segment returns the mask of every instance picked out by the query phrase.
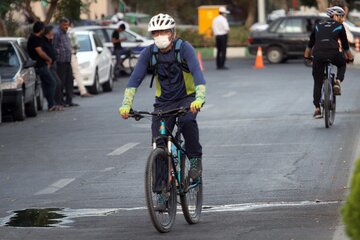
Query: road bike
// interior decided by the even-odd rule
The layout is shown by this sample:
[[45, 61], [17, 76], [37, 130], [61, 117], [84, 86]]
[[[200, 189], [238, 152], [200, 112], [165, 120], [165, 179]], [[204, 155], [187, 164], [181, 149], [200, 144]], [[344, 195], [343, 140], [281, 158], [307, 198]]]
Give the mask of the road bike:
[[330, 60], [327, 60], [326, 63], [324, 75], [324, 79], [322, 87], [322, 91], [321, 100], [320, 102], [323, 109], [323, 115], [325, 122], [325, 127], [328, 128], [332, 126], [334, 122], [335, 118], [336, 110], [336, 97], [333, 91], [333, 87], [335, 83], [335, 75], [332, 71], [333, 65], [332, 65]]
[[[128, 117], [132, 117], [138, 121], [145, 117], [157, 116], [161, 118], [159, 131], [160, 135], [153, 142], [153, 149], [150, 154], [147, 161], [145, 173], [145, 191], [147, 206], [153, 226], [161, 233], [169, 232], [174, 225], [177, 209], [178, 196], [179, 197], [182, 211], [186, 220], [190, 225], [199, 222], [201, 216], [203, 196], [202, 175], [196, 179], [189, 178], [190, 162], [184, 144], [181, 133], [181, 127], [179, 123], [179, 117], [187, 113], [190, 108], [177, 108], [167, 111], [152, 112], [142, 111], [131, 111]], [[175, 125], [173, 133], [167, 126], [167, 119], [175, 117]], [[160, 210], [156, 208], [160, 197], [165, 201], [166, 209]]]

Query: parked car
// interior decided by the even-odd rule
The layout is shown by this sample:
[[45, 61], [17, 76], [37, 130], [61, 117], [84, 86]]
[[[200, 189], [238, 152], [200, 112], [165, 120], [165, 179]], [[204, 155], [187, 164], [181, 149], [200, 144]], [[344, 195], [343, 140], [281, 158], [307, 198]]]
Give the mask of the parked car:
[[[37, 105], [39, 111], [43, 110], [44, 106], [44, 95], [42, 89], [40, 77], [37, 74], [36, 79], [36, 87], [37, 93], [36, 91], [37, 101]], [[22, 49], [24, 54], [27, 61], [30, 59], [31, 59], [27, 51], [27, 39], [22, 37], [4, 37], [0, 39], [12, 41], [16, 41]]]
[[[106, 92], [112, 91], [113, 85], [113, 69], [112, 56], [110, 51], [105, 47], [96, 33], [91, 31], [74, 31], [75, 35], [80, 46], [76, 54], [80, 69], [80, 72], [83, 77], [83, 81], [84, 85], [88, 88], [91, 93], [96, 94], [100, 92], [102, 87], [103, 91]], [[75, 87], [77, 82], [74, 82]]]
[[2, 121], [2, 102], [3, 94], [1, 82], [2, 82], [1, 78], [1, 74], [0, 77], [0, 124]]
[[2, 81], [1, 86], [3, 90], [3, 111], [11, 111], [16, 121], [23, 121], [26, 116], [32, 117], [36, 116], [38, 111], [37, 92], [39, 91], [37, 82], [37, 78], [34, 67], [35, 62], [29, 58], [18, 43], [16, 38], [10, 39], [4, 38], [0, 38], [0, 70]]
[[[140, 35], [134, 32], [129, 29], [124, 30], [126, 31], [120, 33], [120, 38], [126, 38], [127, 40], [123, 42], [122, 43], [122, 47], [127, 48], [131, 48], [138, 52], [139, 52], [144, 48], [154, 43], [154, 41], [150, 39]], [[117, 27], [116, 25], [111, 25], [107, 26], [90, 26], [76, 27], [71, 30], [76, 31], [87, 30], [89, 31], [96, 32], [100, 39], [104, 44], [107, 48], [109, 48], [112, 54], [114, 54], [113, 50], [112, 35], [113, 31], [118, 28]]]
[[258, 47], [261, 47], [266, 59], [271, 63], [279, 63], [284, 62], [288, 59], [293, 58], [301, 58], [308, 43], [310, 35], [316, 23], [325, 19], [326, 17], [322, 16], [312, 15], [307, 16], [304, 15], [300, 16], [292, 16], [280, 17], [269, 24], [269, 27], [262, 31], [257, 31], [251, 32], [248, 41], [249, 43], [248, 48], [250, 53], [256, 55]]

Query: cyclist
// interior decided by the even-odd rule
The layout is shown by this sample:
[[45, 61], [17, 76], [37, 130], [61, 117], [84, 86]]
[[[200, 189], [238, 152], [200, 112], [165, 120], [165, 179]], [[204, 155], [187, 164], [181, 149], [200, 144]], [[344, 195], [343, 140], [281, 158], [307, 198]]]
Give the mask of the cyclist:
[[[176, 38], [175, 21], [170, 15], [161, 13], [152, 17], [148, 25], [148, 31], [151, 33], [155, 43], [145, 48], [141, 53], [137, 63], [125, 90], [123, 102], [119, 110], [120, 115], [125, 119], [127, 119], [133, 102], [134, 96], [139, 86], [142, 82], [147, 72], [148, 67], [154, 55], [156, 47], [159, 50], [156, 55], [157, 59], [157, 65], [152, 67], [155, 71], [156, 89], [156, 94], [154, 106], [154, 111], [164, 111], [176, 108], [190, 106], [191, 112], [179, 117], [179, 121], [182, 128], [182, 134], [185, 140], [185, 147], [187, 151], [190, 162], [190, 169], [189, 174], [192, 179], [196, 179], [200, 176], [202, 169], [201, 165], [202, 155], [202, 147], [199, 141], [199, 132], [196, 120], [197, 113], [205, 102], [206, 87], [206, 83], [198, 62], [195, 51], [191, 44], [183, 40], [178, 54], [180, 54], [182, 63], [179, 63], [176, 58], [176, 41], [181, 40]], [[160, 117], [152, 117], [152, 136], [154, 140], [159, 135]], [[167, 123], [171, 132], [175, 123], [175, 119], [169, 119]]]
[[[344, 79], [346, 68], [346, 63], [344, 55], [348, 61], [353, 61], [353, 57], [350, 51], [345, 29], [342, 23], [344, 20], [345, 12], [340, 6], [335, 6], [327, 9], [327, 14], [331, 19], [318, 23], [311, 34], [309, 43], [304, 53], [305, 59], [309, 59], [312, 53], [314, 57], [313, 62], [313, 70], [312, 72], [314, 80], [313, 99], [313, 103], [315, 106], [315, 111], [313, 117], [317, 119], [322, 117], [321, 113], [320, 104], [321, 92], [326, 62], [329, 58], [333, 64], [336, 65], [338, 69], [334, 88], [334, 95], [341, 95], [341, 91], [340, 84]], [[339, 51], [339, 38], [344, 53]]]
[[115, 77], [120, 77], [120, 73], [121, 71], [120, 66], [122, 65], [122, 61], [121, 56], [125, 54], [127, 58], [129, 55], [128, 51], [127, 49], [122, 47], [121, 43], [127, 40], [127, 38], [120, 38], [120, 33], [124, 31], [125, 31], [126, 27], [125, 24], [120, 24], [117, 29], [114, 30], [112, 34], [112, 41], [114, 48], [114, 53], [116, 57], [116, 62], [114, 72]]

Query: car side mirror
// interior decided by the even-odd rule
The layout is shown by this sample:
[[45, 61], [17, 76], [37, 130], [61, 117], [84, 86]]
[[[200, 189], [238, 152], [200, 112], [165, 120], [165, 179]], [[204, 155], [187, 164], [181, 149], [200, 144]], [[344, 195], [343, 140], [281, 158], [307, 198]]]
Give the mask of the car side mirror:
[[103, 47], [97, 47], [96, 49], [99, 54], [103, 51]]
[[28, 59], [24, 64], [24, 68], [29, 68], [35, 66], [36, 63], [37, 62], [31, 59]]

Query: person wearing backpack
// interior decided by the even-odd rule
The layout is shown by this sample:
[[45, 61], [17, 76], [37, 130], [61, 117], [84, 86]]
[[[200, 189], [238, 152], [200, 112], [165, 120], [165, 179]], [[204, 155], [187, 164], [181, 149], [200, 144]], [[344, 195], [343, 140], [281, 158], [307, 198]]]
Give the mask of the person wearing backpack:
[[[152, 17], [148, 25], [148, 31], [151, 33], [155, 43], [145, 48], [141, 53], [138, 61], [126, 87], [122, 104], [119, 110], [120, 115], [125, 119], [127, 119], [132, 106], [135, 93], [142, 82], [147, 72], [149, 65], [153, 71], [153, 75], [150, 87], [155, 79], [156, 94], [154, 106], [154, 111], [164, 111], [181, 107], [190, 107], [190, 112], [178, 118], [182, 126], [182, 133], [185, 140], [185, 146], [191, 164], [189, 174], [193, 180], [200, 176], [202, 169], [201, 165], [202, 155], [202, 147], [199, 141], [199, 131], [196, 119], [197, 113], [202, 107], [205, 102], [206, 87], [205, 86], [206, 82], [197, 59], [195, 51], [191, 44], [181, 39], [176, 39], [175, 20], [167, 14], [161, 13]], [[152, 123], [152, 136], [154, 140], [159, 134], [160, 118], [153, 116]], [[168, 126], [174, 126], [174, 119], [169, 119]]]

